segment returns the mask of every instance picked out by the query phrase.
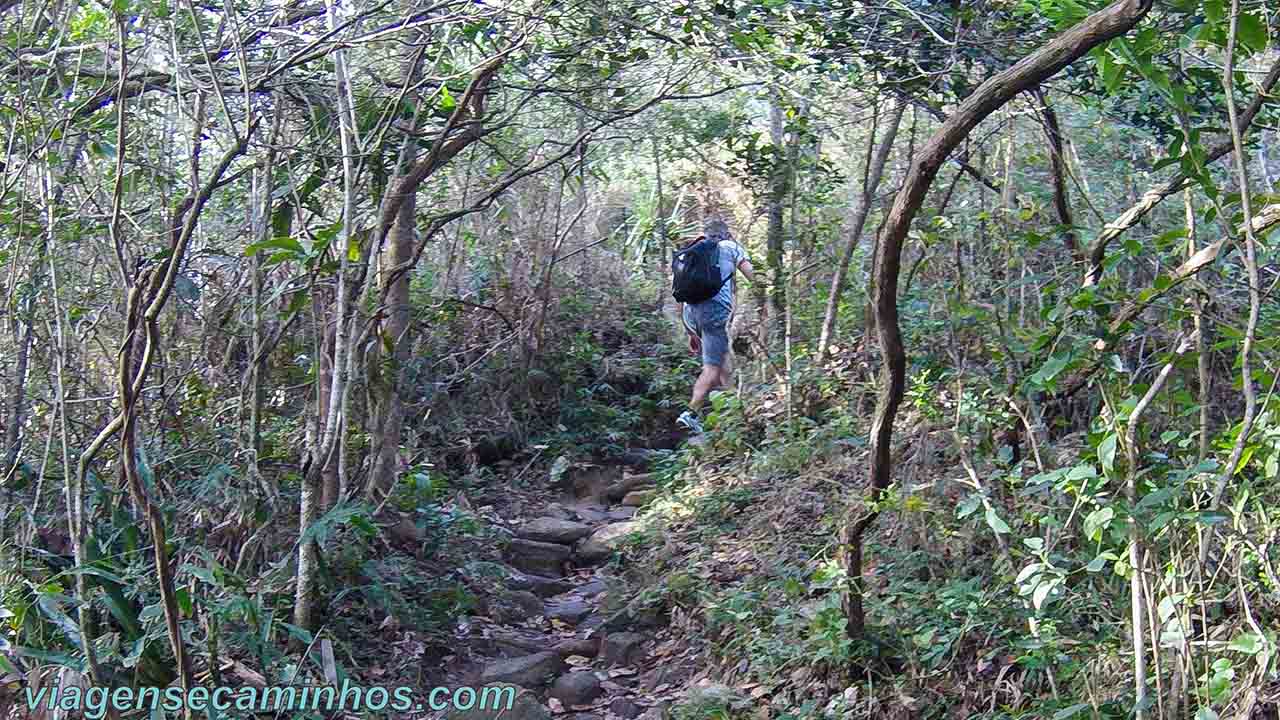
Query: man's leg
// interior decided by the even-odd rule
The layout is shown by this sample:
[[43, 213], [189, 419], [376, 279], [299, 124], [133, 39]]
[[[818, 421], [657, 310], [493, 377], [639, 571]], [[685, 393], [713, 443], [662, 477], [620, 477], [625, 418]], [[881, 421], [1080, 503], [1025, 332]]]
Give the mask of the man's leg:
[[715, 389], [720, 378], [721, 368], [713, 365], [704, 364], [700, 373], [694, 384], [689, 407], [696, 412], [700, 410], [711, 390]]
[[719, 387], [727, 387], [725, 382], [728, 378], [729, 348], [726, 322], [728, 317], [717, 318], [702, 329], [702, 370], [694, 386], [693, 397], [689, 406], [696, 411], [701, 407], [710, 391]]

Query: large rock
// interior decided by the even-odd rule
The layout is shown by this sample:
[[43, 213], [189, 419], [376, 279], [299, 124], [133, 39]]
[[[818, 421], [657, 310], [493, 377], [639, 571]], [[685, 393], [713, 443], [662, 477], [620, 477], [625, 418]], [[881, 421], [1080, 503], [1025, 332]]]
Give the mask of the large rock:
[[525, 523], [516, 533], [518, 537], [543, 542], [564, 544], [568, 545], [591, 534], [592, 528], [586, 524], [569, 520], [549, 517], [540, 517]]
[[590, 563], [608, 560], [626, 537], [642, 529], [642, 523], [638, 521], [628, 521], [609, 524], [599, 528], [579, 544], [576, 552], [578, 559]]
[[549, 597], [567, 592], [573, 589], [573, 585], [569, 581], [559, 578], [555, 578], [517, 572], [513, 572], [508, 575], [506, 584], [509, 589], [516, 590], [529, 590], [541, 597]]
[[565, 666], [560, 656], [554, 652], [541, 652], [526, 656], [493, 662], [484, 668], [480, 677], [480, 684], [501, 683], [508, 683], [530, 688], [540, 687], [562, 671]]
[[655, 484], [652, 474], [625, 474], [622, 480], [610, 486], [606, 492], [606, 497], [612, 501], [617, 501], [629, 493], [636, 490], [653, 488]]
[[628, 632], [611, 633], [606, 636], [603, 645], [603, 655], [607, 665], [632, 665], [637, 664], [644, 658], [644, 651], [643, 646], [646, 640], [645, 636], [638, 633]]
[[516, 590], [505, 594], [490, 601], [489, 614], [494, 620], [500, 623], [513, 624], [522, 622], [542, 615], [544, 611], [542, 600], [535, 594], [527, 590]]
[[615, 466], [604, 466], [588, 464], [577, 464], [569, 467], [560, 477], [559, 485], [562, 489], [571, 490], [575, 498], [600, 498], [608, 488], [621, 479], [621, 469]]
[[[465, 710], [455, 708], [446, 713], [445, 720], [522, 720], [551, 720], [550, 713], [536, 698], [531, 692], [519, 686], [503, 683], [496, 683], [478, 689], [475, 707]], [[482, 702], [492, 707], [492, 709], [479, 709]], [[507, 702], [514, 694], [514, 700], [507, 710]]]
[[576, 705], [583, 705], [591, 702], [603, 693], [600, 680], [593, 672], [586, 671], [582, 672], [571, 672], [561, 676], [557, 679], [549, 692], [549, 696], [559, 700], [567, 706]]
[[567, 623], [576, 625], [589, 615], [593, 609], [585, 601], [578, 599], [570, 599], [561, 601], [550, 601], [546, 603], [543, 613], [547, 618], [559, 620]]
[[622, 506], [642, 507], [653, 501], [657, 496], [657, 490], [648, 489], [646, 490], [634, 490], [626, 494], [621, 501]]
[[533, 574], [558, 577], [563, 575], [563, 564], [569, 559], [571, 552], [569, 547], [556, 543], [549, 543], [520, 538], [510, 540], [505, 550], [506, 561], [518, 569]]

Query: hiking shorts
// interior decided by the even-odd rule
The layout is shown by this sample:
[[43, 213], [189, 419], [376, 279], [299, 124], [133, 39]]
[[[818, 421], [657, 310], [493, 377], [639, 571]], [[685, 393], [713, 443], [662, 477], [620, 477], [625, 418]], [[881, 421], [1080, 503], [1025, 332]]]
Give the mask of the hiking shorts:
[[710, 301], [702, 303], [685, 306], [683, 320], [686, 328], [698, 336], [701, 341], [702, 364], [719, 367], [724, 367], [730, 347], [728, 332], [731, 316], [731, 309], [717, 302]]

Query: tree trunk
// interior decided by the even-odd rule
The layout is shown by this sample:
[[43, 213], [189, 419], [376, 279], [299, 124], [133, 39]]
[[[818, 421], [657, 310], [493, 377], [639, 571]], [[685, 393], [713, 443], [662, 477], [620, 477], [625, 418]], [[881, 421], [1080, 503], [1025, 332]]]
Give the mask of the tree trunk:
[[770, 179], [768, 203], [767, 250], [766, 259], [770, 277], [769, 301], [770, 315], [768, 338], [774, 338], [774, 327], [784, 316], [785, 299], [783, 250], [784, 246], [784, 207], [787, 194], [788, 177], [786, 156], [784, 152], [784, 119], [780, 99], [776, 98], [770, 104], [770, 136], [774, 151], [774, 163]]
[[390, 270], [411, 261], [415, 245], [416, 195], [409, 195], [400, 206], [383, 258], [381, 273], [391, 283], [384, 289], [386, 318], [375, 349], [369, 356], [371, 411], [376, 432], [371, 434], [373, 453], [368, 490], [369, 500], [380, 502], [394, 487], [399, 468], [398, 452], [401, 439], [404, 412], [400, 391], [403, 368], [409, 356], [408, 332], [410, 321], [409, 275], [405, 273], [388, 274]]
[[848, 239], [843, 250], [832, 281], [816, 354], [817, 360], [821, 362], [833, 337], [838, 317], [839, 302], [847, 283], [847, 274], [852, 256], [859, 242], [871, 208], [872, 200], [880, 184], [886, 164], [894, 143], [906, 105], [905, 101], [898, 100], [891, 112], [885, 132], [877, 147], [874, 133], [868, 139], [867, 171], [864, 175], [863, 187], [858, 199]]
[[1054, 203], [1062, 229], [1064, 245], [1074, 260], [1084, 260], [1078, 245], [1066, 184], [1068, 173], [1063, 138], [1060, 125], [1056, 114], [1042, 88], [1035, 88], [1034, 94], [1043, 123], [1043, 127], [1049, 146], [1052, 176], [1054, 181]]
[[[951, 152], [977, 124], [1021, 92], [1038, 85], [1098, 45], [1126, 33], [1148, 14], [1152, 0], [1120, 0], [1093, 14], [1009, 68], [992, 77], [976, 89], [941, 126], [915, 156], [904, 183], [896, 197], [880, 237], [873, 266], [874, 308], [883, 358], [879, 398], [870, 433], [869, 500], [879, 501], [892, 482], [891, 451], [894, 419], [905, 388], [905, 354], [898, 319], [897, 290], [903, 245], [907, 234], [935, 176]], [[878, 513], [872, 508], [851, 507], [848, 512], [842, 537], [843, 566], [848, 574], [846, 607], [849, 634], [859, 636], [866, 630], [861, 597], [860, 539]]]

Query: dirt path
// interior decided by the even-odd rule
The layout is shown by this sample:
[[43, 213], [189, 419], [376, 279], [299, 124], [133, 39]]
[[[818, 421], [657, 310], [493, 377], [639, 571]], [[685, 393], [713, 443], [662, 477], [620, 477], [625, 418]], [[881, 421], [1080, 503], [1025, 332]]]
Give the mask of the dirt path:
[[[622, 586], [607, 565], [621, 542], [645, 525], [635, 514], [655, 496], [653, 477], [641, 461], [630, 466], [580, 466], [567, 469], [549, 501], [526, 508], [524, 516], [510, 521], [512, 536], [502, 554], [508, 572], [503, 590], [485, 599], [481, 615], [459, 625], [456, 636], [463, 647], [449, 673], [451, 684], [476, 686], [506, 683], [525, 689], [514, 709], [499, 716], [506, 720], [531, 720], [537, 718], [607, 719], [662, 718], [662, 704], [655, 698], [681, 675], [693, 670], [664, 658], [656, 636], [663, 623], [658, 615], [622, 601]], [[499, 717], [493, 713], [474, 710], [442, 717], [473, 719]]]

